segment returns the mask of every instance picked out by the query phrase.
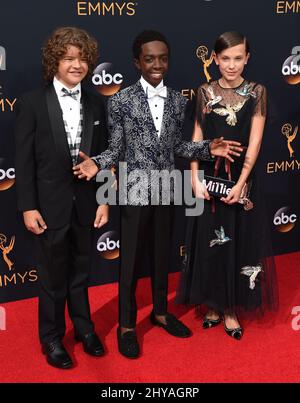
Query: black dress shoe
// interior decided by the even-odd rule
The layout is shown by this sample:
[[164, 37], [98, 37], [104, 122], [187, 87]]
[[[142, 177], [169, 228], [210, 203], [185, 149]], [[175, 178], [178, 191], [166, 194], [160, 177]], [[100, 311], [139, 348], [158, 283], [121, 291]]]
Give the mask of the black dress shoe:
[[229, 336], [235, 338], [233, 339], [239, 340], [241, 339], [243, 335], [243, 331], [242, 327], [235, 328], [231, 329], [227, 328], [225, 321], [225, 318], [224, 320], [224, 327], [225, 331]]
[[73, 367], [73, 363], [71, 358], [60, 340], [59, 340], [46, 344], [42, 345], [42, 352], [46, 355], [47, 363], [57, 368], [63, 369], [67, 369]]
[[75, 335], [75, 339], [78, 341], [82, 342], [84, 351], [88, 354], [94, 356], [100, 356], [104, 355], [104, 348], [99, 338], [95, 332], [91, 333], [89, 333], [81, 337]]
[[221, 319], [220, 317], [217, 319], [212, 319], [205, 317], [202, 324], [203, 329], [207, 329], [213, 327], [214, 327], [221, 323]]
[[128, 331], [121, 335], [121, 330], [119, 326], [117, 330], [118, 348], [120, 353], [127, 358], [134, 359], [139, 357], [140, 351], [139, 345], [137, 339], [136, 332], [134, 331]]
[[173, 315], [169, 313], [165, 314], [166, 320], [166, 324], [163, 323], [158, 320], [155, 315], [153, 311], [151, 313], [150, 319], [153, 325], [155, 325], [161, 327], [167, 331], [170, 334], [176, 337], [182, 338], [186, 338], [191, 336], [192, 334], [189, 328], [186, 326]]

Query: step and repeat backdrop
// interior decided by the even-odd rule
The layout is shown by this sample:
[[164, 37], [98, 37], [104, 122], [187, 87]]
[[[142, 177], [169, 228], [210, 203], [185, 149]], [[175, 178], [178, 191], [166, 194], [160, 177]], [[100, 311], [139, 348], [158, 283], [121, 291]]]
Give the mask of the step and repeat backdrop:
[[[133, 39], [143, 29], [154, 29], [163, 32], [171, 43], [171, 61], [167, 84], [179, 90], [186, 98], [193, 99], [197, 85], [218, 77], [218, 73], [212, 58], [212, 49], [216, 38], [224, 31], [237, 30], [245, 34], [250, 42], [251, 57], [244, 75], [249, 79], [262, 83], [267, 87], [269, 96], [269, 117], [259, 162], [259, 171], [264, 184], [264, 190], [275, 255], [300, 250], [299, 198], [300, 194], [299, 178], [300, 160], [300, 1], [254, 0], [169, 0], [103, 1], [55, 0], [48, 1], [30, 0], [11, 0], [0, 4], [0, 246], [0, 303], [35, 296], [37, 292], [38, 273], [36, 267], [33, 237], [24, 227], [21, 215], [16, 211], [14, 156], [14, 140], [13, 135], [16, 104], [21, 93], [42, 85], [41, 48], [45, 40], [57, 26], [76, 26], [86, 29], [98, 40], [100, 47], [99, 62], [93, 76], [87, 84], [91, 90], [101, 94], [106, 98], [139, 79], [133, 64], [131, 49]], [[111, 220], [103, 229], [96, 232], [94, 237], [91, 285], [116, 281], [118, 277], [119, 233], [119, 207], [112, 207]], [[184, 250], [184, 208], [177, 208], [174, 229], [172, 271], [178, 270]], [[177, 161], [180, 168], [188, 168], [188, 162]], [[146, 259], [142, 275], [147, 275], [147, 263]]]

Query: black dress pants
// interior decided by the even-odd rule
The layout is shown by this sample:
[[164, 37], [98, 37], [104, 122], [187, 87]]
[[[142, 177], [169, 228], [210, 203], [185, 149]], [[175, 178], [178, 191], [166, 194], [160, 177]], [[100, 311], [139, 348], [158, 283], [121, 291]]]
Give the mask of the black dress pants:
[[145, 256], [145, 249], [150, 250], [150, 260], [153, 308], [155, 314], [160, 315], [166, 314], [167, 310], [168, 278], [172, 222], [173, 210], [172, 206], [121, 206], [121, 230], [120, 263], [119, 298], [119, 322], [122, 327], [132, 328], [136, 326], [137, 308], [135, 294], [137, 282], [140, 273], [141, 265]]
[[67, 301], [69, 314], [74, 326], [75, 332], [79, 337], [94, 331], [94, 326], [90, 316], [90, 310], [88, 298], [88, 280], [90, 269], [91, 245], [91, 237], [92, 231], [91, 226], [82, 226], [78, 221], [76, 210], [74, 207], [71, 219], [69, 224], [59, 229], [52, 230], [47, 229], [43, 234], [36, 236], [37, 254], [37, 261], [40, 291], [39, 294], [39, 335], [41, 343], [49, 343], [57, 339], [62, 339], [65, 333], [65, 306]]

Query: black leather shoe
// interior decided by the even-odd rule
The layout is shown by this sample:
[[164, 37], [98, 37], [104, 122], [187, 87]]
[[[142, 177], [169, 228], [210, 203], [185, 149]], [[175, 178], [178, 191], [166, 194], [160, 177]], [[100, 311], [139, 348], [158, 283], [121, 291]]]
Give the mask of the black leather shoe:
[[99, 338], [95, 332], [93, 332], [85, 335], [81, 337], [75, 335], [75, 339], [78, 341], [82, 342], [84, 351], [88, 354], [92, 356], [100, 356], [104, 355], [104, 348]]
[[231, 329], [227, 328], [225, 321], [225, 318], [224, 320], [224, 327], [225, 331], [229, 336], [235, 338], [233, 339], [239, 340], [241, 339], [243, 335], [243, 331], [242, 327], [235, 328]]
[[212, 319], [205, 317], [202, 324], [203, 329], [207, 329], [213, 327], [214, 327], [221, 323], [221, 319], [220, 317], [217, 319]]
[[187, 327], [173, 315], [169, 313], [166, 314], [166, 324], [163, 323], [156, 319], [156, 317], [153, 311], [152, 310], [150, 317], [152, 324], [161, 327], [167, 331], [170, 334], [176, 337], [182, 338], [186, 338], [191, 336], [192, 334], [189, 328]]
[[134, 331], [128, 331], [121, 335], [121, 330], [119, 326], [117, 330], [118, 348], [120, 353], [127, 358], [134, 359], [139, 357], [140, 351], [139, 345], [137, 339], [136, 332]]
[[46, 355], [47, 363], [57, 368], [63, 369], [67, 369], [73, 367], [73, 363], [71, 358], [60, 340], [59, 340], [46, 344], [42, 345], [42, 352]]

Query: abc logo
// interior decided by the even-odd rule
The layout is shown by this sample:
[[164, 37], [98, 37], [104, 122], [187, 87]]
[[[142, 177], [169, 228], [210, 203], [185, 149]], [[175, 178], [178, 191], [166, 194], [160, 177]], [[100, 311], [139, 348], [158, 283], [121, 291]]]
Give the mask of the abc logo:
[[105, 259], [109, 259], [109, 260], [118, 258], [119, 256], [120, 242], [118, 238], [117, 233], [114, 231], [110, 231], [103, 234], [102, 234], [97, 243], [97, 249], [100, 253], [103, 258]]
[[3, 191], [8, 189], [14, 185], [15, 181], [15, 169], [13, 168], [7, 168], [3, 166], [5, 165], [1, 163], [4, 160], [0, 158], [0, 191]]
[[92, 82], [96, 88], [99, 93], [106, 96], [110, 96], [114, 94], [120, 90], [121, 85], [123, 81], [123, 76], [119, 73], [115, 72], [111, 63], [103, 63], [98, 65], [94, 71], [92, 78]]
[[293, 229], [296, 223], [297, 219], [297, 215], [293, 213], [291, 213], [291, 208], [289, 207], [284, 207], [280, 209], [279, 209], [274, 216], [274, 218], [273, 222], [279, 232], [288, 232]]
[[294, 85], [300, 83], [300, 46], [297, 46], [292, 49], [291, 56], [288, 57], [285, 61], [282, 67], [282, 73], [286, 81], [290, 84]]

